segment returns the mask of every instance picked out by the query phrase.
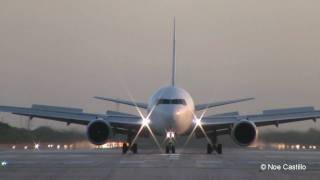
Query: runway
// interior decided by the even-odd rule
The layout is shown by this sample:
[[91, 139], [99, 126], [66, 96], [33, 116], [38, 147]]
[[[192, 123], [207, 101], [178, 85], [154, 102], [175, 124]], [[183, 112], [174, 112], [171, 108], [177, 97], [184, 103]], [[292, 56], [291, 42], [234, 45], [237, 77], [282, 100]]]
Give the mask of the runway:
[[[134, 155], [132, 154], [122, 155], [119, 150], [68, 150], [62, 151], [40, 150], [20, 150], [0, 151], [0, 161], [8, 163], [0, 168], [0, 180], [20, 180], [24, 179], [37, 180], [82, 180], [86, 179], [95, 180], [123, 180], [127, 179], [134, 180], [150, 179], [157, 180], [190, 180], [215, 179], [219, 180], [232, 179], [242, 179], [246, 180], [255, 179], [270, 179], [275, 180], [279, 179], [283, 180], [288, 179], [319, 179], [320, 175], [320, 152], [316, 151], [285, 151], [263, 150], [235, 149], [225, 149], [224, 154], [220, 155], [213, 154], [209, 155], [205, 154], [203, 149], [195, 150], [187, 150], [179, 154], [179, 148], [176, 154], [162, 154], [157, 151], [145, 150], [140, 150], [139, 154]], [[302, 164], [306, 166], [306, 170], [261, 170], [261, 164], [271, 164], [276, 165], [291, 164]]]

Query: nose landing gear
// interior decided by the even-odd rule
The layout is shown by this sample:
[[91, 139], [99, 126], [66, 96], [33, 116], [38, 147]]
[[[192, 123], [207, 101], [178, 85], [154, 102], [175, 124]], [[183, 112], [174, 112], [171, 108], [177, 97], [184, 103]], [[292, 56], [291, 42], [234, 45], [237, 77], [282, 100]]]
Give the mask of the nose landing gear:
[[175, 154], [175, 147], [173, 143], [168, 143], [166, 146], [166, 152], [165, 150], [166, 154], [169, 154], [171, 149], [171, 153]]
[[168, 132], [167, 133], [166, 137], [168, 141], [168, 145], [167, 143], [165, 150], [166, 154], [169, 154], [171, 150], [172, 155], [173, 154], [175, 154], [175, 146], [174, 144], [175, 140], [174, 142], [175, 133], [170, 131]]

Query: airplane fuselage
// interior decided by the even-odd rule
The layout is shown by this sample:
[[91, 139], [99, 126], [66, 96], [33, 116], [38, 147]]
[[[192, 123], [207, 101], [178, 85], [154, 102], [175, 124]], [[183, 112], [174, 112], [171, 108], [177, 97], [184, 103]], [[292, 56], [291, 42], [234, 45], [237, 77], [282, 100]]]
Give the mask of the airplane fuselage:
[[173, 132], [177, 134], [183, 134], [187, 132], [191, 128], [193, 124], [193, 116], [195, 108], [192, 98], [188, 92], [183, 89], [171, 86], [167, 86], [162, 88], [155, 93], [149, 100], [148, 105], [148, 113], [154, 108], [150, 117], [150, 126], [156, 134], [163, 135], [168, 131]]

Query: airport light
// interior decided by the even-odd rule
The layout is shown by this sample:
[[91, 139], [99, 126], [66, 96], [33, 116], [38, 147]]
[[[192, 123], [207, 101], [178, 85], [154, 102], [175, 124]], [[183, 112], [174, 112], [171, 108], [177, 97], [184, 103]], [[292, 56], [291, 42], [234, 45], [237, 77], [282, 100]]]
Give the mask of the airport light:
[[15, 150], [16, 148], [15, 144], [14, 146], [13, 144], [12, 149]]
[[6, 161], [2, 161], [1, 164], [2, 167], [5, 167], [8, 163]]
[[24, 149], [27, 150], [28, 148], [28, 146], [24, 146]]

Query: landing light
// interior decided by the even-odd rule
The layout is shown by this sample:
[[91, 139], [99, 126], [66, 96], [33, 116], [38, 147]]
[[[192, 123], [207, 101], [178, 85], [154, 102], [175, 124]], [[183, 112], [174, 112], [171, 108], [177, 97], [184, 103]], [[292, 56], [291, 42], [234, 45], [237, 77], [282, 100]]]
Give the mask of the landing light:
[[34, 149], [39, 150], [40, 145], [39, 144], [35, 144], [34, 147]]
[[150, 119], [146, 118], [143, 118], [142, 123], [143, 126], [145, 126], [149, 124], [150, 123]]
[[166, 137], [169, 139], [171, 139], [175, 137], [175, 133], [170, 131], [166, 133]]
[[193, 120], [193, 123], [197, 125], [197, 126], [200, 125], [201, 125], [201, 119], [197, 118]]

